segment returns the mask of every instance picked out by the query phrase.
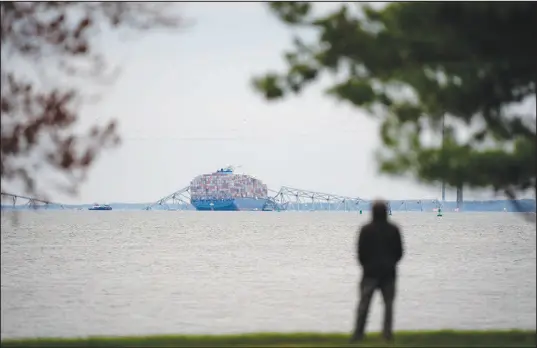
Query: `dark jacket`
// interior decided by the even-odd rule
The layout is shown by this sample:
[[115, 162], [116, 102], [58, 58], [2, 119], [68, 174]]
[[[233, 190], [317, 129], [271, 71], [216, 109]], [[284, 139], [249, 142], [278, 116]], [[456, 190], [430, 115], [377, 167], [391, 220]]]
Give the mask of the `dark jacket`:
[[403, 256], [402, 238], [398, 227], [388, 221], [386, 205], [373, 205], [373, 220], [360, 229], [357, 246], [358, 260], [363, 269], [363, 277], [373, 278], [396, 277], [396, 266]]

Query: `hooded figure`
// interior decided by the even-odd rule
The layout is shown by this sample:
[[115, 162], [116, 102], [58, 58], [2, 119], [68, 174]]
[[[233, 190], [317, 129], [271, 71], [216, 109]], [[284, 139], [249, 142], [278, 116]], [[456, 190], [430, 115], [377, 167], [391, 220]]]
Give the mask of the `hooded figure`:
[[360, 229], [357, 246], [358, 261], [362, 268], [362, 279], [360, 285], [360, 299], [357, 311], [355, 330], [351, 341], [358, 341], [363, 338], [370, 302], [375, 290], [380, 289], [385, 305], [383, 333], [384, 338], [390, 341], [393, 337], [392, 329], [393, 303], [395, 296], [396, 268], [403, 255], [402, 238], [398, 227], [388, 221], [388, 207], [385, 201], [375, 201], [372, 206], [372, 220]]
[[373, 221], [387, 221], [387, 213], [388, 211], [387, 204], [382, 201], [377, 201], [373, 203], [372, 207], [372, 211]]

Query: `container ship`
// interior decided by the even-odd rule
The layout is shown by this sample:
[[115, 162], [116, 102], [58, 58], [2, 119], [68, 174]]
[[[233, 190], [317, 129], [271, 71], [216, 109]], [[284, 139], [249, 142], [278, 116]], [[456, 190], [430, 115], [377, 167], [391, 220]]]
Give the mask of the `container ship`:
[[268, 196], [267, 186], [257, 179], [251, 176], [242, 174], [235, 174], [233, 167], [229, 166], [218, 170], [211, 174], [206, 174], [198, 176], [191, 181], [190, 186], [191, 203], [197, 210], [204, 211], [261, 211], [267, 202]]

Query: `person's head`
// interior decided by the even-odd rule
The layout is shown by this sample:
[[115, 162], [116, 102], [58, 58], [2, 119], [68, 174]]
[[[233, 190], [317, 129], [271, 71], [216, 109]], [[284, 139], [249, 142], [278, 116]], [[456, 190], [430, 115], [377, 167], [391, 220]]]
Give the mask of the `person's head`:
[[373, 220], [376, 221], [386, 221], [387, 219], [387, 213], [388, 211], [387, 202], [383, 200], [375, 200], [372, 204], [372, 212]]

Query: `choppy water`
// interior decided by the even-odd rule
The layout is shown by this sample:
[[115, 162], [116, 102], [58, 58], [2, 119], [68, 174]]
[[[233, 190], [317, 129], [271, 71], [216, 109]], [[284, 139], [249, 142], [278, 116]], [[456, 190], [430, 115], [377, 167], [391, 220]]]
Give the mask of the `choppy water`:
[[[368, 217], [350, 213], [168, 212], [29, 212], [20, 214], [18, 227], [11, 226], [11, 215], [3, 212], [1, 235], [1, 337], [116, 335], [164, 333], [220, 333], [262, 331], [350, 331], [353, 322], [359, 272], [354, 257], [355, 228]], [[510, 213], [448, 214], [439, 219], [433, 213], [395, 213], [393, 217], [402, 226], [407, 252], [400, 267], [400, 279], [396, 308], [395, 329], [484, 328], [536, 328], [536, 226]], [[380, 330], [381, 296], [376, 295], [367, 330]]]

